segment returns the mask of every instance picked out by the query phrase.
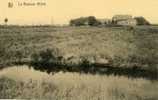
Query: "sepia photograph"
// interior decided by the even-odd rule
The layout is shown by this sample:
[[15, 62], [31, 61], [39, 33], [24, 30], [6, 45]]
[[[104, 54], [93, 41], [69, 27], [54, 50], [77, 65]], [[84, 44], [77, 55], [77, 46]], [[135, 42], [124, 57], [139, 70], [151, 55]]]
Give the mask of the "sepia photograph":
[[158, 100], [158, 12], [157, 14], [158, 6], [158, 0], [0, 0], [0, 100], [6, 99], [9, 100], [15, 99], [13, 100]]

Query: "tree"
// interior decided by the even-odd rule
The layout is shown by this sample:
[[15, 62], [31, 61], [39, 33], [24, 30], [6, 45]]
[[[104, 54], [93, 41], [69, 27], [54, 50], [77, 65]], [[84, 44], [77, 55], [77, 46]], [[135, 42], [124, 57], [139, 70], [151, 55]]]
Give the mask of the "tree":
[[70, 26], [81, 26], [85, 25], [86, 19], [87, 18], [81, 17], [79, 18], [70, 20]]
[[93, 16], [88, 16], [90, 17], [82, 17], [75, 19], [70, 20], [70, 26], [87, 26], [85, 25], [93, 26], [97, 26], [102, 24]]
[[95, 17], [93, 16], [89, 16], [88, 19], [88, 25], [93, 26], [95, 25], [97, 21]]
[[138, 17], [133, 18], [137, 21], [137, 25], [150, 25], [149, 21], [148, 21], [142, 16]]
[[70, 20], [69, 24], [71, 25], [69, 26], [75, 26], [75, 21], [74, 20]]
[[8, 20], [8, 18], [5, 18], [4, 21], [7, 26]]

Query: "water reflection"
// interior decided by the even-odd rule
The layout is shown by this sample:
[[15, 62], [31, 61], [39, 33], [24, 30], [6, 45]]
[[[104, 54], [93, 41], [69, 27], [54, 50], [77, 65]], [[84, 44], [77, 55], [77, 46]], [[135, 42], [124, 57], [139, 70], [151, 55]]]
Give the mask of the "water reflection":
[[34, 70], [33, 68], [30, 68], [26, 65], [22, 65], [24, 66], [15, 66], [6, 68], [0, 71], [0, 76], [6, 76], [10, 78], [12, 78], [18, 80], [18, 79], [21, 80], [25, 80], [29, 79], [38, 80], [45, 78], [51, 77], [52, 76], [47, 74], [47, 73]]

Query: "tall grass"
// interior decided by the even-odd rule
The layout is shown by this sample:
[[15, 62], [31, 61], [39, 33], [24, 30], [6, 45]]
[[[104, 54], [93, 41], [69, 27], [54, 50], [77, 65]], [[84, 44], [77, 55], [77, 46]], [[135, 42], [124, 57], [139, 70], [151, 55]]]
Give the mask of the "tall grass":
[[[28, 78], [24, 76], [21, 71], [21, 75], [14, 73], [14, 77], [13, 74], [11, 74], [7, 73], [0, 76], [0, 98], [15, 99], [38, 99], [69, 100], [157, 100], [158, 98], [157, 91], [158, 93], [158, 85], [157, 87], [158, 82], [156, 81], [151, 81], [143, 79], [129, 79], [125, 77], [108, 76], [92, 75], [88, 74], [68, 73], [63, 73], [61, 72], [53, 75], [53, 76], [46, 75], [42, 78], [40, 77]], [[30, 73], [33, 77], [36, 72], [27, 73], [25, 72], [26, 75], [30, 76]]]
[[[102, 28], [94, 27], [13, 27], [7, 26], [9, 27], [1, 27], [0, 30], [0, 67], [10, 65], [14, 65], [26, 63], [30, 63], [32, 59], [31, 60], [32, 55], [40, 55], [43, 50], [46, 55], [48, 53], [44, 50], [57, 48], [61, 55], [55, 54], [51, 55], [60, 59], [63, 58], [62, 63], [65, 62], [71, 65], [81, 63], [81, 66], [84, 62], [86, 67], [88, 65], [87, 62], [96, 61], [99, 59], [104, 59], [110, 62], [110, 67], [127, 68], [135, 68], [137, 67], [144, 70], [154, 71], [158, 71], [158, 47], [155, 45], [158, 45], [158, 36], [157, 31], [153, 31], [153, 29], [149, 27], [142, 27], [146, 30], [139, 28], [127, 29], [120, 27], [100, 27]], [[56, 58], [54, 60], [53, 57], [48, 57], [55, 62]], [[74, 68], [65, 66], [66, 68], [71, 69], [76, 69]], [[82, 57], [87, 59], [82, 61]], [[157, 26], [154, 30], [158, 30]], [[154, 74], [158, 77], [158, 73]], [[48, 60], [46, 61], [41, 61], [46, 63]], [[42, 59], [46, 59], [43, 56]]]
[[[141, 77], [154, 80], [156, 79], [157, 81], [158, 77], [158, 73], [157, 69], [153, 69], [157, 67], [152, 67], [149, 69], [144, 69], [143, 67], [139, 66], [136, 63], [135, 65], [121, 66], [120, 65], [124, 64], [124, 61], [119, 57], [115, 57], [115, 59], [114, 60], [110, 62], [105, 60], [106, 59], [102, 59], [102, 62], [98, 62], [98, 61], [91, 62], [88, 58], [84, 57], [80, 57], [80, 61], [77, 62], [79, 63], [72, 63], [74, 62], [68, 63], [68, 61], [63, 56], [59, 56], [59, 54], [57, 54], [57, 50], [47, 49], [43, 51], [41, 51], [32, 55], [30, 63], [30, 67], [32, 67], [37, 70], [43, 71], [49, 73], [54, 73], [62, 71], [67, 72], [72, 72], [87, 73], [96, 74], [100, 74], [105, 75], [103, 74], [109, 75], [114, 74], [112, 75], [117, 75], [122, 76], [122, 75], [134, 78], [139, 77]], [[131, 67], [128, 66], [133, 66]], [[96, 57], [95, 59], [97, 59]]]

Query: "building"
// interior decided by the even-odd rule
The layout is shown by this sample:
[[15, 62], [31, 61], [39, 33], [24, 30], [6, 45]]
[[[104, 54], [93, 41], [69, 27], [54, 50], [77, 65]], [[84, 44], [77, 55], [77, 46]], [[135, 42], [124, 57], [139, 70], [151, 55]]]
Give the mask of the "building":
[[112, 24], [126, 26], [130, 26], [143, 25], [150, 25], [150, 23], [143, 17], [136, 17], [134, 18], [130, 15], [116, 15], [114, 16], [113, 16], [112, 20]]
[[116, 15], [114, 16], [113, 16], [112, 20], [115, 24], [116, 23], [119, 21], [127, 20], [128, 19], [132, 19], [132, 16], [130, 15]]
[[133, 26], [137, 25], [137, 23], [136, 19], [135, 19], [130, 15], [115, 15], [114, 17], [113, 15], [112, 22], [113, 24], [118, 25], [129, 26]]
[[131, 19], [123, 20], [117, 22], [117, 25], [130, 26], [136, 26], [137, 24], [137, 20], [132, 18]]

